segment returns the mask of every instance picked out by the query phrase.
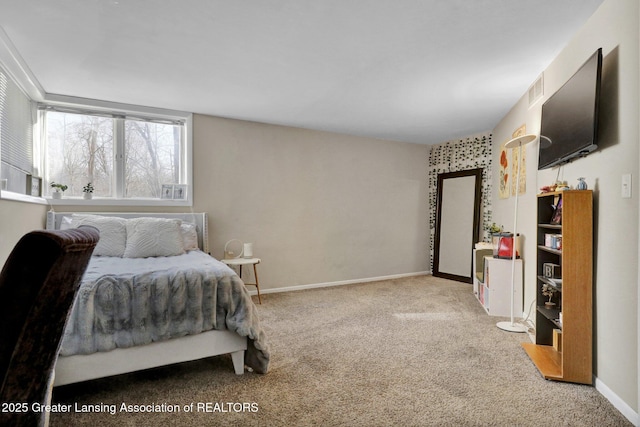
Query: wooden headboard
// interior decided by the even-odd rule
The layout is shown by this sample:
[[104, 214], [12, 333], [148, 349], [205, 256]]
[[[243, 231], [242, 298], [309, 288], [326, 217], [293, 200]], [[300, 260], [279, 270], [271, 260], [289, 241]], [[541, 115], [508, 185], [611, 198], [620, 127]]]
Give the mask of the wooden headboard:
[[47, 211], [46, 229], [60, 229], [60, 225], [64, 217], [70, 217], [74, 213], [78, 214], [93, 215], [118, 217], [127, 219], [132, 218], [147, 217], [160, 218], [179, 219], [187, 223], [192, 223], [196, 225], [196, 229], [198, 236], [198, 245], [201, 250], [207, 253], [209, 252], [208, 241], [207, 213], [203, 212], [197, 213], [141, 213], [119, 212], [59, 212]]

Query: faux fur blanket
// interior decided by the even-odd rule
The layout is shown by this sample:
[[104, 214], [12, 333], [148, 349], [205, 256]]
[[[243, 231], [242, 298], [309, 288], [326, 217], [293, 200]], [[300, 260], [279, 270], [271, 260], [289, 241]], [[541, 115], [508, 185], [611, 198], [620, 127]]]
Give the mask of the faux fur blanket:
[[64, 356], [91, 353], [146, 344], [214, 329], [228, 329], [248, 338], [248, 349], [245, 353], [245, 364], [259, 373], [267, 373], [270, 354], [266, 336], [258, 320], [257, 310], [241, 279], [229, 267], [200, 251], [192, 251], [184, 255], [168, 257], [142, 258], [92, 257], [66, 327], [60, 354]]

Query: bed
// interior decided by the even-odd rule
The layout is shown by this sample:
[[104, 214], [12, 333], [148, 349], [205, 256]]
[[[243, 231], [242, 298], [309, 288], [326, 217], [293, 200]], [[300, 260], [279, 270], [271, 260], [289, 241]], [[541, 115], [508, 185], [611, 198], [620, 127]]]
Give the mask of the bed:
[[55, 370], [55, 386], [63, 385], [224, 354], [230, 354], [236, 374], [242, 374], [246, 366], [258, 373], [267, 373], [270, 355], [267, 339], [258, 319], [256, 307], [242, 281], [233, 270], [208, 254], [207, 213], [79, 213], [50, 211], [47, 215], [46, 229], [62, 229], [83, 225], [93, 225], [101, 231], [101, 237], [84, 276], [66, 326]]

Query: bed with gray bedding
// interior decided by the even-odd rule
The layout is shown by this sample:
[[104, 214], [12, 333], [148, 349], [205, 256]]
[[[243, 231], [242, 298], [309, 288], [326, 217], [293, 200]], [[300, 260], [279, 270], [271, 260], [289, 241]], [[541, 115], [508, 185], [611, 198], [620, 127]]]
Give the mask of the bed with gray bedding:
[[[84, 276], [64, 333], [58, 364], [67, 372], [93, 360], [101, 366], [114, 354], [120, 357], [109, 363], [119, 365], [115, 374], [163, 364], [163, 360], [146, 365], [147, 354], [130, 352], [149, 349], [154, 358], [161, 352], [178, 353], [187, 352], [176, 361], [196, 359], [204, 356], [220, 354], [217, 350], [207, 351], [208, 341], [186, 341], [186, 348], [195, 347], [191, 356], [181, 345], [176, 352], [162, 343], [175, 343], [185, 339], [200, 340], [199, 335], [218, 337], [235, 341], [240, 336], [246, 350], [243, 354], [244, 364], [259, 373], [267, 373], [270, 355], [266, 336], [260, 324], [256, 307], [242, 281], [232, 269], [196, 247], [186, 250], [176, 247], [168, 256], [146, 256], [148, 239], [131, 249], [135, 236], [125, 219], [125, 237], [129, 232], [129, 242], [125, 242], [125, 256], [106, 256], [121, 246], [114, 238], [119, 232], [102, 225], [101, 235], [102, 247], [97, 248]], [[152, 243], [165, 251], [172, 246], [168, 232], [159, 232], [162, 236]], [[48, 219], [51, 228], [65, 228], [65, 220]], [[100, 377], [95, 373], [87, 373], [80, 380]], [[125, 366], [132, 357], [139, 360], [130, 366]], [[207, 239], [197, 236], [200, 244]], [[168, 363], [176, 362], [169, 354]], [[63, 378], [62, 383], [76, 382]], [[79, 217], [74, 217], [75, 225], [79, 224]], [[200, 228], [205, 228], [206, 216]], [[229, 331], [238, 337], [228, 337]], [[153, 254], [157, 254], [158, 249], [152, 249]], [[153, 224], [153, 231], [159, 229]]]

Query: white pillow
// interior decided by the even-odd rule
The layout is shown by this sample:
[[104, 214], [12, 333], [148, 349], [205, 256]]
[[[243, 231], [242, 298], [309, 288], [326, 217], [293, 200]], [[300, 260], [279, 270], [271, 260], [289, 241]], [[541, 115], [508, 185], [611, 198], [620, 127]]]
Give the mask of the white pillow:
[[141, 217], [127, 220], [126, 225], [126, 247], [124, 253], [124, 257], [131, 258], [139, 258], [163, 256], [172, 256], [185, 254], [183, 238], [181, 232], [181, 220], [176, 219], [154, 218]]
[[126, 241], [126, 219], [117, 217], [109, 217], [94, 215], [72, 214], [72, 226], [77, 227], [81, 225], [90, 225], [96, 227], [100, 233], [100, 238], [92, 255], [99, 256], [107, 256], [122, 257], [125, 251]]
[[61, 221], [60, 224], [59, 229], [62, 230], [66, 230], [72, 228], [73, 228], [72, 223], [72, 218], [68, 216], [64, 216]]
[[184, 248], [185, 251], [196, 250], [198, 249], [198, 239], [196, 225], [192, 223], [181, 223], [181, 232], [183, 240]]

